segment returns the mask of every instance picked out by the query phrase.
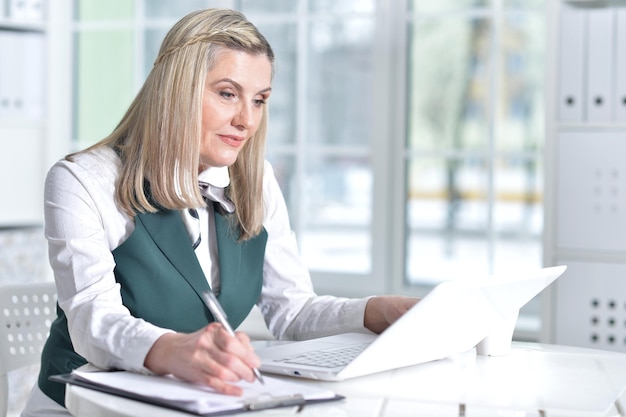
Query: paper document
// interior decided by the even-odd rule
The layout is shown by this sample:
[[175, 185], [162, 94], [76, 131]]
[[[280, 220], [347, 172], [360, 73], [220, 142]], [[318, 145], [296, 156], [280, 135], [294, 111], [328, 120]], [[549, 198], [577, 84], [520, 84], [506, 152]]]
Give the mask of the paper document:
[[243, 381], [236, 384], [244, 389], [242, 397], [220, 394], [208, 387], [185, 382], [170, 376], [145, 375], [126, 371], [98, 372], [90, 372], [74, 371], [72, 374], [53, 376], [53, 380], [82, 386], [162, 406], [186, 411], [201, 415], [208, 415], [230, 411], [237, 412], [279, 407], [303, 405], [308, 402], [328, 401], [342, 398], [330, 390], [282, 380], [275, 378], [265, 377], [265, 385], [257, 381], [250, 383]]

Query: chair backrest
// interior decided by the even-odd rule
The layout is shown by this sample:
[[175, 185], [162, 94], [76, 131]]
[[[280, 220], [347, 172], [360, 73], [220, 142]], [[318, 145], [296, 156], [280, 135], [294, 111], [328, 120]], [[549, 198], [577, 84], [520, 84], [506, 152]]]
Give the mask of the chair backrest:
[[48, 335], [50, 326], [56, 315], [56, 288], [53, 282], [17, 284], [0, 285], [0, 416], [6, 416], [8, 405], [8, 385], [7, 372], [39, 363], [41, 358], [41, 352]]

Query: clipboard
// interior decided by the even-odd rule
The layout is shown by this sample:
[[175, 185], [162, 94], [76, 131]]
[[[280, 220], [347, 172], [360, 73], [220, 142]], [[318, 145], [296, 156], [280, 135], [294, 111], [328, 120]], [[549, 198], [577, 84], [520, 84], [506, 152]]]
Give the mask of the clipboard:
[[[250, 383], [240, 382], [245, 393], [241, 398], [217, 393], [209, 388], [189, 383], [167, 376], [147, 375], [123, 371], [75, 372], [68, 374], [49, 376], [50, 381], [74, 385], [178, 411], [200, 416], [219, 416], [278, 408], [296, 407], [300, 410], [306, 405], [341, 400], [345, 398], [329, 390], [281, 380], [276, 378], [265, 377], [266, 384], [262, 389]], [[156, 387], [155, 393], [147, 392]], [[174, 396], [178, 393], [184, 393], [179, 397]]]

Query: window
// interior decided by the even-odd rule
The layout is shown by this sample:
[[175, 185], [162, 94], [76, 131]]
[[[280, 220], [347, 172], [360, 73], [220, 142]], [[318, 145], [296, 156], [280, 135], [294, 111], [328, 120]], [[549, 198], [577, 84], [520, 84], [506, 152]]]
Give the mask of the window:
[[544, 132], [543, 107], [543, 71], [544, 17], [540, 9], [523, 8], [496, 1], [425, 3], [411, 0], [407, 20], [407, 79], [405, 152], [406, 172], [406, 282], [414, 284], [466, 276], [470, 273], [486, 274], [541, 266], [542, 200], [542, 148]]
[[292, 225], [297, 233], [301, 254], [318, 279], [318, 289], [326, 279], [330, 290], [336, 290], [336, 278], [370, 288], [373, 284], [372, 233], [373, 169], [372, 152], [375, 99], [375, 61], [376, 5], [374, 0], [337, 2], [329, 1], [273, 2], [270, 8], [258, 1], [243, 2], [242, 10], [272, 44], [276, 54], [276, 73], [270, 105], [270, 123], [268, 139], [268, 158], [275, 168], [290, 210]]
[[544, 1], [488, 0], [449, 0], [434, 2], [407, 0], [255, 0], [225, 1], [195, 0], [119, 0], [107, 2], [76, 0], [76, 137], [79, 142], [100, 140], [113, 128], [150, 69], [165, 32], [185, 13], [203, 7], [231, 7], [241, 10], [266, 36], [276, 51], [276, 72], [270, 106], [268, 153], [284, 193], [303, 258], [310, 268], [318, 292], [354, 296], [385, 292], [422, 294], [439, 280], [541, 266], [542, 205], [543, 89]]

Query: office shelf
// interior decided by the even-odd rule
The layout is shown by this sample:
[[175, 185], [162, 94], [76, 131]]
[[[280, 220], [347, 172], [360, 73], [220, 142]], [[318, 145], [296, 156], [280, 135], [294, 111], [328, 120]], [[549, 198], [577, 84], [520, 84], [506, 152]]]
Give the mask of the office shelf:
[[626, 235], [626, 64], [626, 8], [624, 2], [597, 1], [593, 2], [554, 1], [548, 3], [547, 27], [550, 28], [547, 52], [548, 67], [546, 109], [546, 176], [544, 246], [544, 264], [549, 265], [567, 264], [568, 269], [549, 291], [548, 303], [544, 309], [544, 340], [554, 343], [626, 352], [626, 323], [622, 313], [626, 307]]
[[45, 4], [46, 8], [41, 16], [21, 16], [16, 12], [12, 19], [9, 4], [0, 0], [0, 34], [2, 41], [0, 66], [0, 141], [2, 148], [0, 155], [0, 187], [3, 191], [3, 198], [0, 207], [0, 228], [41, 225], [43, 221], [43, 184], [46, 172], [52, 162], [58, 159], [68, 152], [71, 137], [70, 126], [71, 41], [70, 25], [71, 19], [71, 6], [66, 0], [24, 1], [10, 7], [31, 7], [39, 13]]

